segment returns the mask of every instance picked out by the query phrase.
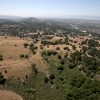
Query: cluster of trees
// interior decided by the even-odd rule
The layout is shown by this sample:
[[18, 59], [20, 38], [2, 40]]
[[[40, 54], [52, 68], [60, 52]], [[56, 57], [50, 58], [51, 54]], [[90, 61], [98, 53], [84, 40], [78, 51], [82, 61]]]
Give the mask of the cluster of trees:
[[88, 45], [90, 47], [99, 47], [100, 46], [99, 42], [94, 39], [86, 39], [86, 40], [81, 42], [81, 45]]
[[48, 78], [47, 76], [44, 76], [44, 82], [47, 83], [50, 81], [51, 84], [53, 84], [53, 80], [55, 79], [55, 75], [53, 74], [49, 74]]
[[100, 50], [99, 50], [95, 48], [89, 47], [87, 51], [88, 54], [94, 57], [96, 57], [100, 58]]
[[86, 52], [88, 48], [86, 46], [82, 46], [82, 50], [84, 54]]
[[34, 55], [35, 53], [36, 55], [36, 51], [34, 50], [37, 50], [37, 46], [33, 46], [35, 45], [32, 43], [30, 45], [30, 49]]
[[21, 54], [20, 57], [21, 58], [28, 58], [28, 55]]
[[82, 63], [83, 67], [84, 65], [83, 70], [87, 75], [88, 77], [90, 74], [90, 77], [93, 77], [94, 74], [98, 72], [100, 64], [100, 60], [97, 59], [93, 57], [83, 56], [82, 59], [83, 65]]
[[100, 98], [99, 96], [100, 92], [100, 85], [99, 81], [94, 80], [93, 82], [91, 79], [87, 79], [83, 76], [76, 76], [74, 77], [73, 77], [70, 83], [72, 87], [70, 91], [69, 90], [69, 94], [68, 92], [66, 98], [68, 100], [99, 100]]
[[75, 67], [76, 66], [81, 66], [80, 70], [83, 70], [84, 73], [86, 73], [86, 75], [92, 77], [99, 71], [100, 61], [100, 60], [93, 57], [89, 57], [86, 55], [84, 55], [80, 52], [76, 51], [76, 52], [70, 55], [70, 59], [69, 68], [71, 68], [71, 69]]
[[86, 45], [88, 41], [88, 39], [86, 39], [86, 40], [81, 42], [81, 45]]
[[54, 42], [44, 40], [40, 42], [42, 43], [40, 44], [49, 45], [54, 45], [61, 44], [65, 44], [66, 42], [61, 40], [57, 40]]
[[99, 42], [93, 39], [89, 39], [91, 40], [88, 40], [88, 45], [91, 47], [96, 47], [100, 46]]
[[42, 52], [42, 56], [47, 56], [56, 55], [58, 53], [56, 51], [48, 50]]
[[[100, 98], [99, 96], [100, 92], [100, 85], [99, 81], [93, 80], [91, 79], [90, 75], [93, 75], [97, 70], [98, 69], [99, 70], [97, 66], [99, 66], [100, 63], [99, 60], [97, 64], [97, 59], [96, 59], [93, 57], [89, 57], [83, 54], [83, 52], [79, 52], [77, 51], [75, 52], [70, 55], [71, 56], [70, 60], [69, 58], [65, 59], [63, 57], [58, 60], [59, 59], [54, 60], [56, 61], [49, 64], [51, 64], [52, 71], [50, 70], [51, 73], [53, 73], [53, 75], [51, 75], [51, 80], [49, 77], [45, 76], [44, 78], [44, 82], [46, 83], [50, 82], [52, 86], [53, 83], [54, 85], [57, 90], [58, 91], [63, 94], [64, 94], [64, 97], [66, 94], [66, 99], [64, 100], [99, 100]], [[73, 72], [76, 71], [77, 68], [74, 67], [79, 67], [77, 66], [82, 66], [81, 69], [82, 70], [84, 71], [86, 75], [90, 76], [88, 77], [87, 77], [80, 72], [82, 74], [79, 74], [79, 71], [76, 73]], [[70, 75], [70, 77], [66, 77], [69, 75], [66, 75], [71, 73], [67, 73], [71, 70], [69, 69], [73, 69], [72, 73], [74, 73], [74, 75]], [[66, 68], [68, 63], [69, 63], [69, 68]], [[84, 70], [85, 67], [86, 72]], [[88, 72], [90, 72], [89, 75], [88, 74]], [[97, 69], [95, 69], [96, 67]], [[65, 92], [66, 91], [68, 92]]]

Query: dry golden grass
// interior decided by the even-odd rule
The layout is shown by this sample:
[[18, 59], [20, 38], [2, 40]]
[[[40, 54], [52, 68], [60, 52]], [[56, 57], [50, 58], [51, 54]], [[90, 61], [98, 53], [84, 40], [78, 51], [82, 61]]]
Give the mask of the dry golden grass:
[[[28, 55], [30, 59], [32, 56], [32, 54], [30, 50], [28, 49], [30, 48], [25, 48], [23, 44], [25, 43], [29, 43], [29, 45], [32, 41], [31, 40], [29, 41], [25, 39], [24, 41], [23, 39], [16, 37], [9, 37], [5, 38], [4, 36], [0, 36], [0, 54], [4, 55], [3, 56], [3, 58], [4, 60], [0, 62], [0, 70], [4, 75], [6, 78], [11, 77], [13, 76], [17, 78], [20, 77], [22, 78], [26, 76], [24, 75], [29, 75], [31, 70], [30, 69], [30, 62], [29, 64], [28, 59], [21, 59], [20, 56], [22, 54]], [[5, 70], [7, 70], [7, 73], [5, 73]]]
[[41, 52], [42, 50], [40, 48], [41, 42], [40, 41], [36, 44], [34, 44], [38, 47], [37, 52], [34, 56], [33, 56], [31, 61], [36, 64], [39, 71], [42, 72], [46, 73], [47, 75], [48, 71], [48, 64], [47, 64], [45, 60], [44, 62], [44, 60], [41, 56]]
[[[9, 37], [5, 38], [4, 36], [0, 36], [0, 54], [2, 54], [4, 58], [4, 60], [0, 62], [0, 72], [1, 70], [6, 78], [12, 77], [19, 78], [19, 77], [23, 79], [25, 76], [30, 74], [31, 72], [31, 64], [33, 63], [37, 65], [37, 67], [38, 71], [43, 72], [47, 74], [48, 74], [48, 69], [49, 65], [45, 62], [41, 56], [41, 52], [42, 50], [40, 49], [40, 45], [42, 45], [40, 41], [34, 44], [39, 48], [36, 50], [37, 52], [34, 56], [32, 53], [29, 49], [30, 48], [24, 48], [23, 44], [26, 43], [30, 44], [31, 42], [32, 44], [32, 40], [30, 38], [26, 39], [23, 40], [23, 39], [16, 37]], [[75, 50], [73, 50], [72, 45], [75, 45], [77, 51], [80, 51], [81, 49], [81, 45], [79, 45], [81, 42], [89, 38], [85, 36], [78, 36], [74, 38], [69, 36], [68, 37], [69, 39], [77, 42], [78, 43], [70, 42], [68, 43], [71, 45], [62, 44], [64, 45], [58, 44], [60, 45], [49, 45], [49, 47], [47, 46], [43, 46], [43, 50], [52, 50], [56, 51], [63, 56], [67, 51], [68, 55], [69, 57], [71, 53], [75, 52]], [[62, 37], [55, 36], [49, 41], [54, 41], [62, 39], [63, 40], [65, 39]], [[22, 59], [18, 56], [21, 54], [29, 55], [29, 59]], [[68, 47], [70, 50], [71, 51], [64, 50], [64, 47]], [[57, 47], [61, 48], [59, 49], [61, 50], [56, 50]], [[5, 70], [7, 70], [7, 73], [5, 73]]]
[[23, 45], [25, 43], [29, 43], [29, 41], [14, 37], [10, 37], [4, 38], [6, 37], [0, 37], [0, 42], [1, 40], [0, 47], [0, 54], [2, 54], [4, 58], [4, 62], [6, 60], [12, 59], [10, 60], [14, 59], [12, 60], [18, 60], [19, 59], [19, 55], [24, 54], [28, 54], [30, 57], [30, 53], [31, 54], [29, 49], [25, 49]]
[[[2, 54], [4, 58], [4, 60], [0, 62], [0, 70], [3, 74], [5, 78], [14, 77], [15, 79], [19, 78], [21, 79], [25, 78], [25, 76], [30, 74], [32, 70], [31, 65], [33, 63], [37, 65], [38, 72], [39, 71], [47, 73], [47, 70], [48, 66], [46, 62], [45, 62], [41, 56], [40, 43], [41, 42], [39, 42], [34, 45], [38, 47], [37, 53], [34, 56], [32, 53], [29, 49], [30, 48], [26, 48], [22, 45], [25, 43], [29, 43], [28, 44], [32, 43], [32, 40], [29, 41], [29, 38], [27, 41], [25, 38], [25, 40], [15, 37], [10, 37], [4, 38], [6, 37], [0, 37], [0, 42], [1, 40], [0, 47], [0, 54]], [[20, 56], [20, 54], [25, 54], [26, 56], [26, 54], [30, 57], [27, 59], [22, 59], [18, 56]], [[15, 46], [16, 45], [18, 46]]]

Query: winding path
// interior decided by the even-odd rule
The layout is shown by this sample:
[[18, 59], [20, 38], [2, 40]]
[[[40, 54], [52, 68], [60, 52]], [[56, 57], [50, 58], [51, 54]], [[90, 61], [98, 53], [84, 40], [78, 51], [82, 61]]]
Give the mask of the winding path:
[[[43, 72], [48, 73], [47, 68], [48, 70], [48, 65], [43, 59], [41, 56], [40, 52], [41, 52], [40, 46], [40, 42], [38, 42], [37, 45], [38, 48], [37, 53], [28, 59], [22, 62], [18, 63], [11, 64], [7, 65], [1, 65], [0, 68], [4, 68], [12, 66], [17, 66], [15, 65], [19, 66], [17, 65], [22, 65], [26, 66], [31, 64], [34, 63], [37, 65], [39, 66], [37, 66], [38, 70]], [[27, 64], [26, 65], [26, 63], [27, 63]]]

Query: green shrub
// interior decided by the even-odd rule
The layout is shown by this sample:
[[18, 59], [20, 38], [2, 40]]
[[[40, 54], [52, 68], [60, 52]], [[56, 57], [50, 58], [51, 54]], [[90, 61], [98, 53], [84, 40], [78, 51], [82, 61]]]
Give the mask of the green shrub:
[[61, 59], [62, 58], [59, 54], [58, 57], [58, 59]]
[[51, 80], [55, 79], [55, 78], [54, 74], [50, 74], [49, 77]]
[[69, 63], [69, 68], [72, 69], [75, 67], [73, 63]]
[[3, 61], [3, 57], [4, 56], [0, 55], [0, 61]]
[[25, 48], [27, 48], [28, 44], [29, 43], [25, 43], [23, 44]]
[[25, 58], [28, 58], [28, 55], [25, 55]]
[[44, 78], [44, 82], [46, 83], [50, 80], [49, 79], [46, 75]]
[[58, 48], [57, 46], [56, 50], [60, 50], [59, 46]]
[[21, 53], [20, 58], [24, 58], [25, 57], [23, 53], [22, 55]]
[[4, 84], [6, 80], [0, 71], [0, 84]]
[[57, 67], [57, 70], [63, 71], [64, 69], [64, 67], [60, 65], [60, 66]]
[[36, 67], [36, 64], [32, 64], [31, 66], [35, 74], [36, 76], [38, 72], [38, 71]]

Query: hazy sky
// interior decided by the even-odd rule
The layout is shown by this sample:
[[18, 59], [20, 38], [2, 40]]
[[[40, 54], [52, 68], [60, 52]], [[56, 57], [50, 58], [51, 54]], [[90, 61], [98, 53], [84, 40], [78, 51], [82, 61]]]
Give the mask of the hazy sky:
[[100, 16], [100, 0], [0, 0], [0, 15], [9, 15], [26, 16], [43, 17], [65, 17], [73, 15], [91, 16]]

